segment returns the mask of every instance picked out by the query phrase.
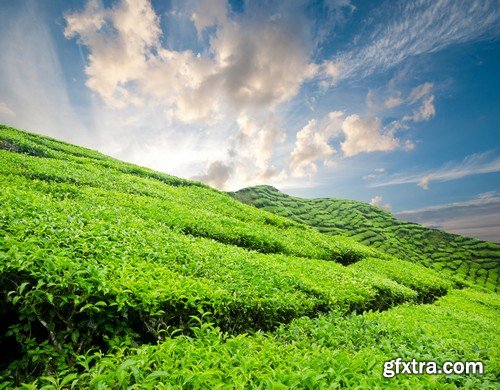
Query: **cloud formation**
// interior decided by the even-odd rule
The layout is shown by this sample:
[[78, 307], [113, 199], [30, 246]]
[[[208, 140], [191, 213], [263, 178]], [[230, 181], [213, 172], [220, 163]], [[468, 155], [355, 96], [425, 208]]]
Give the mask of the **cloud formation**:
[[391, 131], [382, 129], [380, 118], [361, 118], [358, 114], [347, 116], [342, 125], [342, 130], [345, 136], [345, 140], [341, 145], [343, 152], [346, 157], [351, 157], [363, 152], [390, 151], [396, 149], [399, 145], [399, 140], [395, 138]]
[[122, 0], [111, 8], [105, 8], [96, 0], [90, 0], [83, 11], [66, 15], [67, 26], [64, 32], [67, 38], [78, 37], [78, 41], [87, 47], [90, 52], [86, 69], [88, 87], [100, 95], [108, 105], [121, 108], [128, 104], [137, 105], [145, 104], [149, 97], [161, 98], [167, 112], [182, 122], [211, 121], [222, 119], [227, 107], [240, 112], [253, 109], [272, 108], [296, 95], [302, 83], [315, 75], [316, 67], [309, 59], [308, 26], [309, 22], [291, 7], [285, 9], [270, 18], [257, 7], [249, 7], [244, 19], [230, 16], [228, 2], [221, 0], [205, 0], [200, 2], [191, 17], [200, 38], [209, 33], [209, 53], [201, 55], [190, 50], [180, 51], [170, 50], [162, 47], [159, 19], [148, 0]]
[[434, 86], [432, 83], [427, 82], [418, 86], [412, 90], [408, 99], [409, 104], [413, 105], [420, 104], [420, 106], [414, 109], [412, 115], [406, 115], [403, 117], [403, 121], [414, 121], [412, 122], [426, 121], [432, 118], [436, 114], [436, 110], [434, 104], [434, 96], [431, 92]]
[[222, 158], [206, 161], [207, 168], [202, 174], [192, 177], [221, 189], [232, 188], [238, 188], [242, 185], [257, 184], [270, 179], [282, 180], [287, 178], [287, 173], [283, 170], [279, 171], [271, 162], [275, 146], [283, 142], [285, 138], [285, 133], [276, 116], [272, 114], [262, 117], [249, 116], [243, 112], [237, 119], [237, 132], [229, 139], [228, 147]]
[[409, 2], [401, 2], [397, 3], [390, 1], [385, 4], [387, 14], [394, 15], [394, 18], [382, 26], [378, 26], [366, 36], [361, 36], [359, 40], [366, 39], [367, 44], [338, 54], [327, 62], [339, 70], [339, 72], [329, 72], [329, 65], [324, 67], [323, 74], [331, 79], [333, 84], [345, 79], [360, 78], [395, 67], [409, 57], [439, 51], [449, 46], [494, 36], [499, 33], [500, 25], [500, 15], [497, 2], [493, 0], [420, 0]]
[[460, 162], [451, 161], [437, 169], [419, 173], [406, 175], [396, 175], [370, 185], [370, 187], [378, 187], [407, 184], [415, 184], [424, 189], [428, 189], [431, 182], [443, 182], [455, 180], [470, 176], [488, 173], [500, 172], [500, 157], [494, 156], [492, 151], [473, 154], [466, 157]]
[[402, 118], [405, 120], [411, 120], [415, 122], [426, 121], [432, 118], [436, 114], [436, 110], [434, 104], [434, 95], [430, 95], [423, 100], [421, 107], [413, 111], [413, 113], [411, 116]]
[[433, 87], [433, 84], [429, 82], [426, 82], [418, 86], [413, 89], [412, 90], [408, 99], [410, 103], [415, 103], [422, 99], [428, 95], [429, 95]]
[[385, 111], [400, 107], [398, 111], [411, 111], [400, 118], [401, 119], [394, 120], [391, 126], [396, 130], [409, 128], [410, 122], [414, 122], [427, 121], [436, 115], [435, 98], [433, 93], [434, 83], [426, 82], [412, 89], [407, 96], [400, 91], [389, 88], [389, 91], [376, 93], [374, 90], [370, 89], [366, 96], [366, 104], [368, 109], [372, 112], [377, 112], [383, 115]]
[[392, 96], [388, 98], [387, 99], [385, 102], [385, 107], [389, 109], [396, 107], [402, 104], [403, 102], [403, 100], [398, 96]]
[[438, 205], [412, 210], [407, 210], [395, 213], [395, 216], [400, 219], [421, 224], [425, 226], [441, 229], [452, 233], [474, 237], [484, 240], [492, 241], [500, 243], [500, 196], [494, 192], [490, 192], [479, 195], [472, 199], [464, 201]]
[[403, 141], [394, 134], [403, 127], [402, 121], [394, 121], [383, 127], [381, 118], [368, 116], [362, 117], [357, 114], [347, 115], [341, 111], [332, 111], [320, 120], [313, 119], [297, 133], [294, 147], [289, 164], [293, 176], [305, 176], [315, 174], [318, 167], [316, 162], [320, 161], [327, 166], [334, 166], [335, 162], [332, 157], [337, 152], [337, 148], [332, 145], [336, 144], [342, 152], [342, 157], [353, 157], [362, 153], [383, 152], [393, 151], [397, 149], [412, 150], [414, 145], [410, 140]]
[[147, 1], [141, 0], [135, 2], [124, 0], [122, 4], [111, 9], [104, 9], [101, 2], [94, 0], [89, 0], [83, 12], [66, 15], [67, 26], [64, 33], [67, 38], [78, 36], [78, 41], [89, 49], [88, 64], [85, 70], [88, 77], [86, 84], [90, 89], [94, 91], [111, 107], [122, 108], [128, 103], [138, 104], [142, 103], [132, 87], [128, 87], [129, 83], [138, 82], [148, 65], [147, 58], [158, 45], [159, 36], [161, 31], [158, 26], [158, 20]]
[[[204, 127], [233, 122], [238, 130], [227, 151], [228, 160], [222, 162], [217, 160], [207, 161], [206, 176], [199, 176], [209, 181], [211, 176], [217, 176], [218, 186], [224, 185], [219, 178], [229, 179], [236, 163], [255, 158], [247, 171], [259, 168], [254, 177], [269, 175], [274, 169], [268, 164], [275, 144], [283, 141], [283, 131], [275, 122], [274, 112], [277, 106], [295, 96], [303, 83], [317, 74], [317, 67], [309, 58], [312, 45], [309, 33], [310, 23], [297, 8], [301, 5], [281, 5], [271, 17], [257, 5], [247, 4], [244, 17], [238, 17], [231, 13], [226, 0], [205, 0], [200, 2], [189, 17], [196, 28], [199, 40], [208, 42], [207, 52], [202, 54], [190, 50], [178, 51], [165, 48], [161, 43], [162, 32], [159, 19], [148, 0], [122, 0], [109, 9], [96, 0], [89, 0], [83, 11], [66, 15], [66, 38], [74, 37], [89, 50], [88, 63], [85, 70], [88, 77], [86, 85], [101, 97], [108, 106], [119, 109], [135, 106], [156, 106], [164, 111], [166, 118], [175, 122], [200, 125]], [[222, 165], [227, 167], [224, 175], [220, 175]]]
[[[409, 56], [440, 49], [452, 44], [487, 36], [494, 28], [495, 17], [490, 16], [478, 22], [493, 6], [489, 1], [470, 7], [463, 2], [421, 0], [413, 6], [401, 4], [401, 15], [391, 19], [387, 28], [365, 29], [371, 32], [370, 44], [358, 45], [357, 49], [342, 52], [329, 59], [318, 57], [315, 46], [323, 38], [307, 15], [305, 3], [246, 3], [241, 12], [234, 12], [227, 0], [205, 0], [183, 4], [182, 12], [171, 13], [171, 17], [182, 18], [192, 28], [193, 42], [181, 50], [165, 44], [160, 20], [149, 0], [118, 0], [108, 8], [97, 0], [88, 0], [84, 10], [66, 14], [65, 37], [77, 39], [87, 50], [86, 85], [113, 110], [132, 113], [121, 123], [141, 123], [140, 110], [157, 110], [170, 128], [189, 126], [221, 142], [214, 156], [203, 156], [203, 165], [199, 164], [197, 178], [224, 188], [262, 180], [307, 177], [316, 174], [320, 166], [331, 168], [336, 164], [335, 157], [353, 157], [364, 153], [412, 150], [415, 143], [400, 134], [413, 122], [427, 121], [436, 115], [434, 85], [429, 82], [423, 83], [406, 94], [393, 90], [376, 103], [374, 96], [367, 97], [368, 113], [348, 113], [338, 110], [311, 120], [298, 132], [290, 154], [279, 162], [274, 159], [275, 149], [285, 141], [285, 131], [278, 113], [281, 106], [297, 97], [303, 85], [312, 80], [327, 88], [352, 77], [362, 77], [398, 64]], [[349, 1], [333, 1], [326, 5], [330, 13], [354, 9]], [[392, 110], [407, 111], [386, 124], [383, 110]], [[449, 27], [449, 21], [442, 16], [447, 13], [461, 26], [460, 32], [454, 25], [452, 33], [442, 31]], [[459, 18], [465, 12], [475, 23]], [[422, 178], [421, 184], [424, 188], [429, 179]]]
[[[396, 120], [383, 127], [381, 118], [369, 116], [363, 117], [358, 114], [347, 115], [342, 111], [332, 111], [319, 120], [311, 119], [297, 134], [289, 165], [292, 176], [299, 177], [314, 175], [318, 169], [318, 161], [329, 168], [336, 165], [333, 157], [340, 149], [342, 157], [353, 157], [362, 153], [385, 152], [401, 149], [408, 151], [414, 149], [414, 144], [409, 140], [401, 140], [396, 134], [399, 129], [408, 128], [404, 123], [414, 118]], [[367, 97], [368, 105], [370, 105], [371, 98], [369, 93]]]
[[208, 164], [207, 168], [206, 173], [193, 177], [193, 179], [201, 181], [209, 185], [213, 186], [217, 188], [224, 188], [225, 184], [230, 177], [232, 173], [233, 167], [227, 165], [222, 161], [213, 161]]
[[289, 167], [293, 176], [299, 177], [316, 174], [317, 170], [317, 160], [322, 161], [324, 165], [332, 165], [334, 161], [330, 158], [337, 151], [328, 143], [331, 139], [339, 135], [342, 124], [344, 113], [340, 111], [331, 112], [320, 121], [313, 119], [297, 133], [295, 145], [290, 157]]
[[385, 174], [385, 169], [383, 168], [376, 168], [369, 174], [362, 177], [364, 181], [365, 180], [368, 180], [378, 178], [382, 175]]
[[[159, 17], [148, 0], [120, 0], [107, 9], [97, 0], [89, 0], [83, 11], [66, 14], [65, 37], [77, 39], [89, 51], [86, 69], [87, 84], [111, 109], [141, 110], [144, 106], [162, 111], [166, 121], [175, 126], [179, 124], [198, 125], [213, 132], [222, 124], [235, 130], [224, 142], [226, 150], [212, 159], [206, 159], [204, 172], [194, 177], [224, 188], [231, 182], [238, 183], [290, 176], [301, 177], [314, 175], [318, 169], [318, 162], [327, 167], [335, 166], [333, 156], [339, 148], [346, 158], [363, 153], [391, 151], [400, 148], [411, 150], [414, 144], [409, 140], [403, 141], [396, 136], [397, 131], [406, 127], [405, 122], [427, 120], [435, 115], [434, 95], [429, 94], [433, 86], [430, 82], [416, 87], [406, 99], [397, 94], [388, 98], [383, 104], [390, 109], [405, 103], [414, 107], [412, 113], [385, 126], [378, 116], [347, 115], [339, 111], [333, 111], [319, 120], [313, 119], [297, 133], [287, 170], [276, 168], [272, 163], [274, 148], [285, 140], [285, 133], [275, 113], [277, 107], [297, 95], [303, 83], [316, 77], [324, 84], [333, 85], [347, 71], [348, 61], [333, 60], [315, 64], [311, 59], [313, 44], [311, 33], [312, 21], [305, 17], [300, 3], [274, 5], [272, 13], [255, 3], [248, 3], [242, 15], [234, 14], [226, 0], [201, 0], [192, 9], [186, 8], [189, 20], [195, 28], [198, 41], [208, 47], [202, 54], [191, 50], [174, 50], [163, 46]], [[332, 9], [351, 7], [349, 1], [331, 4]]]
[[371, 199], [369, 204], [373, 206], [381, 207], [382, 208], [389, 212], [392, 211], [392, 206], [390, 203], [382, 204], [383, 198], [382, 196], [378, 195], [377, 195]]

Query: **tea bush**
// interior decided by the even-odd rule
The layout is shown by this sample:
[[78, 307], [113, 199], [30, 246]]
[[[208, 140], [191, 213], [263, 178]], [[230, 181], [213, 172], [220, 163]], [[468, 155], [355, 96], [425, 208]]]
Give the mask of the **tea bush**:
[[[435, 353], [444, 353], [438, 337], [427, 333], [428, 341], [415, 330], [390, 329], [395, 319], [426, 315], [442, 316], [442, 325], [457, 325], [462, 316], [471, 321], [455, 335], [460, 348], [466, 348], [473, 313], [477, 313], [477, 328], [484, 337], [494, 327], [498, 298], [479, 291], [477, 287], [457, 293], [454, 289], [467, 284], [444, 279], [436, 271], [398, 259], [382, 251], [365, 246], [348, 237], [325, 235], [306, 225], [251, 207], [203, 184], [166, 175], [109, 158], [99, 153], [0, 125], [0, 382], [0, 389], [21, 386], [25, 388], [196, 388], [233, 387], [314, 388], [359, 385], [383, 386], [379, 373], [381, 359], [403, 346], [410, 354], [421, 340], [432, 343]], [[451, 319], [440, 305], [467, 309]], [[482, 353], [492, 368], [498, 356], [489, 350]], [[482, 351], [497, 339], [473, 342]], [[466, 379], [488, 385], [493, 376]], [[410, 384], [429, 383], [430, 379], [409, 378]], [[460, 350], [449, 355], [456, 358], [468, 355]], [[433, 305], [414, 306], [423, 302], [432, 302], [445, 295]], [[415, 341], [407, 347], [405, 336]], [[392, 382], [396, 386], [405, 382], [397, 379]]]
[[[497, 389], [500, 370], [500, 358], [497, 347], [500, 340], [498, 333], [498, 296], [493, 293], [480, 293], [467, 290], [455, 291], [431, 305], [405, 305], [382, 312], [368, 312], [361, 315], [344, 315], [335, 311], [314, 319], [306, 318], [298, 319], [272, 333], [231, 336], [208, 324], [199, 324], [193, 327], [193, 335], [167, 339], [156, 345], [145, 345], [137, 347], [116, 346], [106, 354], [96, 353], [78, 356], [74, 367], [68, 367], [58, 374], [38, 378], [25, 388], [37, 388], [45, 384], [49, 388], [61, 388], [65, 382], [78, 388], [190, 388], [195, 389], [230, 388], [267, 388], [286, 389], [293, 388], [320, 389], [345, 387], [349, 388], [440, 389], [471, 388]], [[484, 375], [400, 375], [390, 378], [383, 378], [383, 362], [398, 357], [405, 359], [432, 360], [441, 365], [446, 361], [483, 361], [485, 368]], [[492, 306], [478, 305], [476, 300], [490, 302]]]
[[312, 199], [303, 199], [287, 195], [270, 186], [256, 186], [238, 191], [230, 195], [243, 202], [311, 226], [323, 233], [347, 236], [372, 248], [376, 248], [401, 259], [419, 263], [454, 276], [473, 282], [483, 287], [497, 291], [500, 285], [500, 244], [460, 236], [428, 228], [415, 224], [395, 219], [392, 214], [380, 208], [361, 202], [334, 198]]

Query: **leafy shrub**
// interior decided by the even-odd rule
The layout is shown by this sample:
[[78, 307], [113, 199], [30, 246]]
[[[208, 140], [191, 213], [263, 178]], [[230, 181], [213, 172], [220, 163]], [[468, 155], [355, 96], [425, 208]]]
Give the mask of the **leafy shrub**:
[[339, 199], [302, 199], [283, 194], [273, 187], [263, 186], [256, 186], [231, 193], [237, 199], [241, 199], [260, 208], [261, 199], [266, 198], [266, 210], [311, 226], [324, 233], [348, 236], [363, 244], [371, 246], [401, 259], [419, 263], [451, 275], [457, 275], [481, 286], [498, 292], [500, 277], [500, 244], [485, 242], [423, 227], [419, 225], [398, 220], [384, 210], [361, 202]]
[[[497, 299], [476, 289], [441, 299], [425, 309], [411, 305], [417, 302], [430, 302], [457, 286], [466, 287], [469, 282], [444, 282], [436, 272], [414, 263], [410, 266], [381, 251], [367, 247], [347, 237], [321, 234], [312, 228], [244, 204], [202, 184], [161, 174], [47, 138], [0, 126], [0, 188], [0, 351], [13, 351], [0, 360], [0, 388], [12, 388], [26, 381], [25, 388], [104, 388], [221, 387], [322, 388], [331, 385], [381, 387], [378, 364], [400, 345], [408, 352], [418, 352], [419, 343], [428, 342], [436, 353], [443, 354], [439, 338], [419, 335], [414, 326], [407, 331], [399, 327], [401, 316], [408, 322], [430, 313], [440, 317], [442, 326], [456, 326], [463, 319], [467, 320], [455, 335], [460, 349], [471, 347], [464, 341], [473, 324], [473, 309], [481, 317], [475, 322], [484, 336], [498, 320], [493, 315], [498, 309]], [[492, 275], [470, 266], [465, 250], [454, 265], [488, 284]], [[478, 348], [489, 348], [496, 340], [475, 341]], [[300, 211], [304, 218], [315, 209], [309, 204]], [[331, 233], [342, 231], [335, 222], [328, 222]], [[430, 384], [425, 379], [411, 378], [410, 384]], [[483, 356], [494, 366], [495, 355], [488, 353]], [[277, 190], [265, 189], [267, 202]], [[489, 385], [492, 375], [481, 378], [481, 384]], [[460, 350], [450, 357], [472, 356]], [[325, 213], [317, 213], [319, 221], [327, 221]], [[490, 254], [494, 247], [478, 248]], [[361, 213], [351, 217], [359, 221]]]

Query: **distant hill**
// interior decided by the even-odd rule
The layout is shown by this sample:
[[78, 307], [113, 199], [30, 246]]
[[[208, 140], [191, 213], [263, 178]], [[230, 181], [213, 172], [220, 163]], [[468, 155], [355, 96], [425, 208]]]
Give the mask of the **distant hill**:
[[311, 226], [324, 233], [347, 236], [361, 243], [381, 250], [402, 259], [420, 263], [438, 270], [444, 270], [462, 276], [480, 285], [497, 291], [500, 283], [500, 244], [482, 241], [453, 234], [396, 219], [388, 212], [381, 208], [357, 201], [330, 198], [306, 199], [286, 195], [273, 187], [262, 185], [243, 189], [231, 195], [243, 202]]

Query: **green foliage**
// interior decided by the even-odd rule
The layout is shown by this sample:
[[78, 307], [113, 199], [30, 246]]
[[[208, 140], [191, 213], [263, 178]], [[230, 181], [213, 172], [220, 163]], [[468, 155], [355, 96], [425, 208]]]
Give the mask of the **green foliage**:
[[[53, 198], [76, 196], [80, 190], [100, 192], [101, 202], [107, 202], [109, 198], [119, 197], [121, 205], [134, 207], [134, 212], [151, 219], [155, 218], [168, 226], [194, 236], [210, 238], [226, 244], [230, 244], [259, 251], [263, 253], [281, 253], [348, 263], [353, 262], [374, 252], [352, 241], [334, 240], [306, 227], [267, 213], [258, 212], [231, 199], [224, 194], [209, 188], [178, 179], [170, 179], [169, 186], [163, 185], [169, 180], [157, 180], [160, 174], [147, 176], [135, 169], [131, 170], [127, 164], [118, 169], [110, 158], [104, 163], [94, 158], [82, 158], [83, 152], [77, 157], [49, 149], [45, 150], [41, 144], [40, 149], [53, 158], [40, 159], [19, 154], [0, 152], [0, 160], [5, 178], [28, 180], [33, 181], [39, 191], [43, 191]], [[12, 135], [9, 142], [14, 142]], [[156, 203], [151, 207], [151, 201]]]
[[351, 237], [359, 242], [404, 260], [419, 263], [454, 276], [457, 280], [464, 279], [497, 292], [500, 285], [500, 244], [485, 242], [448, 233], [395, 219], [389, 212], [362, 202], [331, 198], [321, 199], [302, 199], [286, 195], [269, 186], [255, 186], [231, 194], [237, 199], [274, 213], [314, 227], [320, 232]]
[[361, 271], [370, 270], [378, 274], [391, 278], [401, 284], [412, 289], [418, 293], [418, 301], [425, 303], [432, 303], [436, 298], [446, 294], [447, 291], [453, 287], [454, 283], [447, 278], [444, 278], [432, 270], [423, 268], [420, 265], [396, 259], [390, 261], [373, 258], [369, 258], [356, 263], [353, 267]]
[[[443, 280], [436, 271], [398, 259], [346, 237], [325, 235], [306, 225], [251, 207], [204, 185], [123, 163], [89, 150], [0, 125], [0, 349], [5, 352], [0, 363], [0, 389], [22, 385], [26, 388], [211, 388], [224, 387], [321, 388], [333, 383], [347, 386], [356, 383], [381, 386], [378, 370], [382, 358], [405, 337], [384, 331], [379, 337], [389, 335], [384, 345], [371, 354], [372, 339], [361, 340], [372, 315], [383, 320], [381, 312], [403, 304], [412, 313], [415, 303], [430, 302], [454, 289], [456, 282]], [[498, 309], [497, 300], [476, 290], [468, 293], [471, 311], [476, 304], [492, 322], [491, 312]], [[324, 327], [333, 333], [327, 336], [314, 336]], [[361, 343], [361, 351], [354, 349], [355, 342]], [[486, 358], [494, 361], [495, 356], [488, 352]]]
[[[251, 335], [230, 336], [207, 324], [194, 327], [194, 337], [183, 336], [166, 340], [158, 344], [135, 347], [116, 347], [105, 355], [97, 353], [79, 356], [74, 369], [82, 369], [77, 378], [71, 375], [72, 371], [64, 371], [59, 374], [35, 379], [34, 386], [50, 385], [73, 380], [77, 388], [188, 388], [192, 389], [233, 388], [275, 388], [279, 389], [300, 388], [312, 389], [335, 388], [453, 389], [459, 387], [467, 388], [497, 389], [500, 371], [498, 321], [498, 295], [463, 290], [454, 292], [431, 305], [405, 305], [383, 312], [369, 312], [362, 315], [344, 315], [336, 311], [314, 319], [304, 318], [298, 319], [272, 333], [258, 333]], [[486, 372], [482, 375], [413, 376], [400, 375], [390, 379], [382, 378], [383, 362], [398, 357], [408, 360], [434, 360], [441, 364], [447, 361], [483, 361]], [[491, 306], [477, 305], [477, 300], [491, 302]]]

